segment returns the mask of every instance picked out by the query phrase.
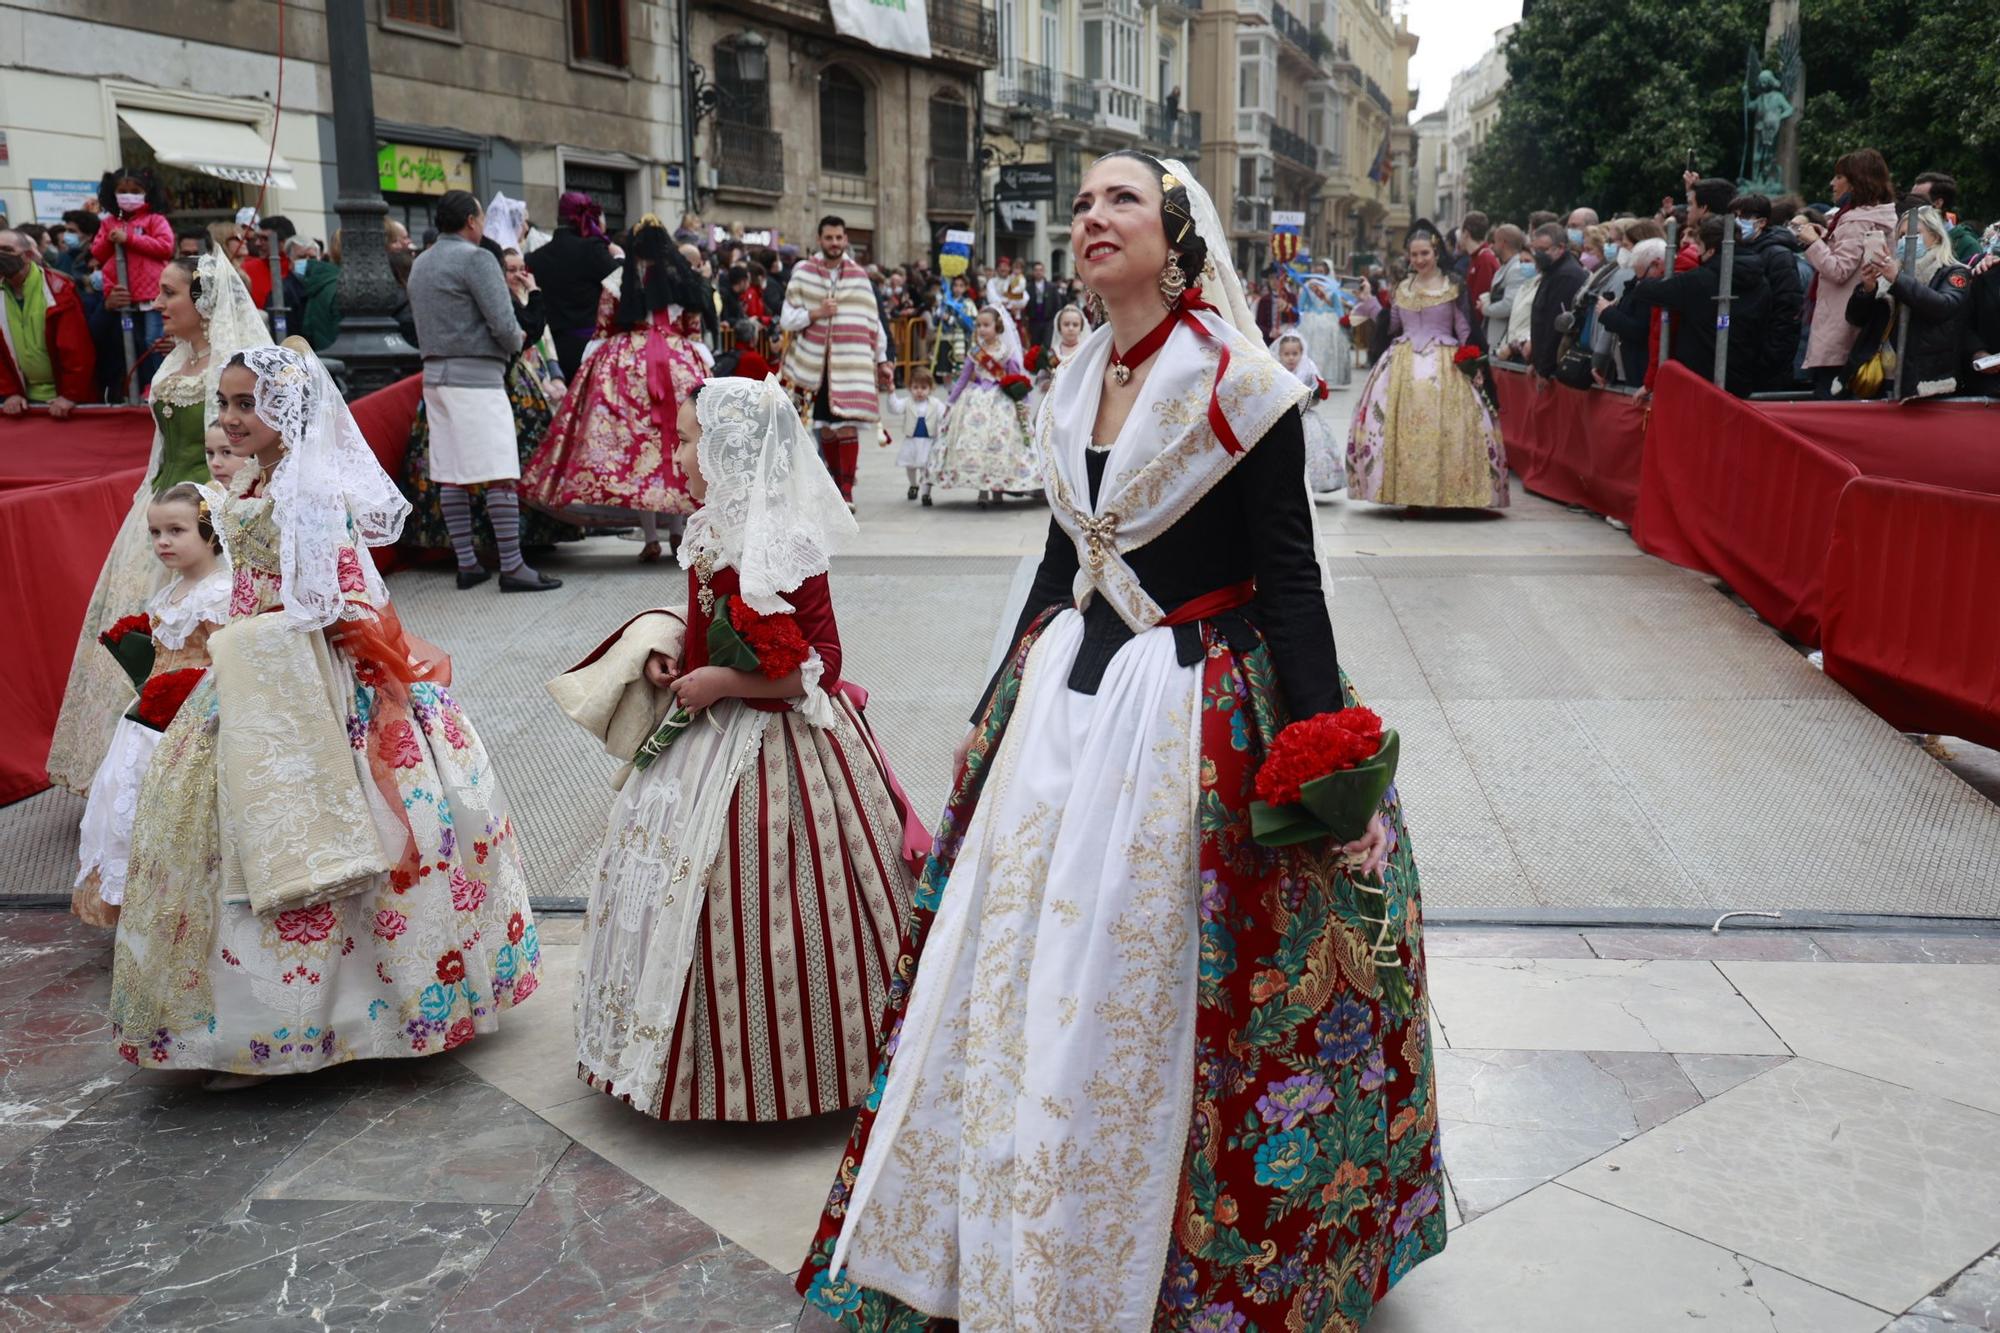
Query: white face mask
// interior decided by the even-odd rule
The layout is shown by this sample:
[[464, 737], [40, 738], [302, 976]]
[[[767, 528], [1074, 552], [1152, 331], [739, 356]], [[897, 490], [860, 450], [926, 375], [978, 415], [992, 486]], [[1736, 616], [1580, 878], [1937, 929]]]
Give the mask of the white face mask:
[[143, 194], [118, 193], [114, 196], [121, 213], [132, 213], [145, 206], [147, 197]]

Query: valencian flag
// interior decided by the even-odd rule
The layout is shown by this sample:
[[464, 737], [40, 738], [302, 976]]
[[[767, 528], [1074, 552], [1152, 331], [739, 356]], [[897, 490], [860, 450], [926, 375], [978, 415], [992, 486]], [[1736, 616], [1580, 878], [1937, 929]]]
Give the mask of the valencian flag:
[[966, 273], [974, 239], [974, 233], [968, 230], [946, 230], [939, 254], [938, 272], [948, 280]]
[[1384, 138], [1380, 149], [1367, 174], [1370, 180], [1379, 183], [1388, 182], [1393, 172], [1393, 163], [1390, 132], [1385, 130]]
[[1288, 264], [1298, 255], [1301, 245], [1304, 216], [1303, 211], [1274, 211], [1271, 216], [1272, 220], [1271, 253], [1273, 261], [1282, 264]]

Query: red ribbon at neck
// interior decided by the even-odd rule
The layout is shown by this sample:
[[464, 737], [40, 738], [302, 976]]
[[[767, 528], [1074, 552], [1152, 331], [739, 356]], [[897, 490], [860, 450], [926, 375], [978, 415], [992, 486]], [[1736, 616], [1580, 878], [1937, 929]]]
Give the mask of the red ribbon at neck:
[[1183, 324], [1190, 328], [1201, 338], [1214, 344], [1220, 353], [1211, 391], [1207, 417], [1213, 433], [1226, 452], [1232, 455], [1243, 453], [1243, 448], [1221, 408], [1218, 388], [1230, 364], [1231, 356], [1227, 341], [1216, 337], [1193, 313], [1203, 310], [1221, 317], [1221, 312], [1203, 300], [1201, 287], [1188, 287], [1159, 325], [1125, 353], [1118, 352], [1114, 342], [1110, 364], [1131, 367], [1142, 363], [1162, 348], [1175, 325]]

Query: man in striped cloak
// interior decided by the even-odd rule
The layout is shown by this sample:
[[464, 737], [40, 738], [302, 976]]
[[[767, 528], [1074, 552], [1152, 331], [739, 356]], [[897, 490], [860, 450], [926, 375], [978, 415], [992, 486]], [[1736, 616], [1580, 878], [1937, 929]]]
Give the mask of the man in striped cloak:
[[819, 253], [798, 263], [791, 278], [780, 317], [781, 328], [792, 335], [783, 362], [783, 377], [795, 400], [803, 404], [809, 396], [811, 419], [823, 459], [840, 492], [851, 506], [861, 438], [879, 431], [880, 392], [893, 387], [893, 373], [876, 293], [863, 267], [849, 255], [844, 220], [828, 215], [818, 225]]

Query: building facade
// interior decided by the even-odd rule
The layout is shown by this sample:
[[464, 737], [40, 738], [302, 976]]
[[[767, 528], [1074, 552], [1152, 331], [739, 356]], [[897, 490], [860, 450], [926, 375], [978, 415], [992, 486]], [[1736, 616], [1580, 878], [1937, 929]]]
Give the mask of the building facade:
[[1068, 206], [1089, 163], [1105, 153], [1128, 147], [1193, 164], [1204, 151], [1204, 120], [1188, 97], [1192, 10], [1173, 0], [997, 0], [998, 62], [985, 76], [978, 255], [1047, 262], [1053, 275], [1070, 273]]
[[696, 68], [695, 177], [705, 221], [797, 242], [810, 250], [817, 219], [830, 214], [844, 219], [857, 257], [891, 264], [927, 259], [944, 230], [971, 227], [980, 211], [979, 129], [980, 77], [998, 61], [999, 35], [993, 11], [969, 0], [926, 0], [932, 56], [928, 61], [886, 52], [836, 33], [823, 0], [733, 0], [728, 6], [695, 0], [690, 13], [689, 56]]
[[[116, 164], [151, 166], [168, 182], [179, 226], [226, 219], [245, 204], [288, 217], [304, 236], [331, 237], [336, 191], [324, 0], [291, 0], [284, 6], [283, 59], [279, 58], [279, 5], [270, 0], [0, 0], [0, 119], [10, 141], [0, 161], [0, 199], [12, 217], [48, 216]], [[421, 234], [437, 197], [452, 187], [524, 199], [534, 222], [551, 227], [558, 193], [576, 188], [597, 196], [614, 226], [650, 211], [676, 215], [688, 200], [677, 0], [366, 0], [382, 189], [392, 215]]]
[[1454, 76], [1446, 108], [1446, 158], [1439, 181], [1440, 207], [1455, 223], [1478, 204], [1469, 198], [1469, 174], [1472, 155], [1482, 145], [1498, 119], [1500, 98], [1508, 79], [1504, 47], [1515, 26], [1509, 24], [1496, 32], [1494, 44], [1474, 63]]
[[1441, 179], [1448, 150], [1447, 112], [1441, 108], [1417, 120], [1412, 127], [1413, 147], [1410, 175], [1414, 214], [1431, 220], [1442, 230], [1448, 231], [1457, 221], [1446, 212], [1441, 191]]

